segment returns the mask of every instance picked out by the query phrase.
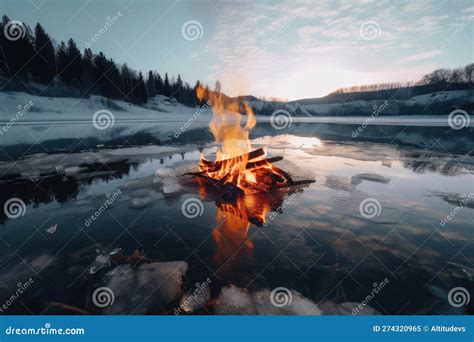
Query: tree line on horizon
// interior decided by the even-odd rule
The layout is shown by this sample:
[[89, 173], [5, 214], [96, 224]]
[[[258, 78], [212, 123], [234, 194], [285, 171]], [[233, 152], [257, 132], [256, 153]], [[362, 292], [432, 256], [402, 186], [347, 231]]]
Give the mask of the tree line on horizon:
[[186, 105], [193, 106], [202, 103], [197, 99], [195, 89], [201, 85], [198, 80], [193, 87], [181, 79], [179, 73], [176, 79], [165, 73], [163, 77], [156, 71], [151, 70], [145, 75], [132, 69], [125, 64], [118, 64], [102, 52], [94, 54], [90, 48], [85, 48], [82, 53], [75, 42], [71, 37], [67, 42], [62, 41], [56, 46], [41, 24], [37, 23], [33, 31], [29, 26], [23, 24], [24, 34], [20, 39], [12, 41], [3, 34], [5, 26], [10, 20], [7, 16], [3, 16], [0, 25], [0, 73], [15, 81], [15, 90], [31, 91], [27, 81], [35, 81], [45, 86], [40, 94], [47, 94], [80, 97], [92, 95], [99, 95], [112, 99], [122, 100], [133, 104], [143, 104], [147, 102], [148, 98], [157, 95], [162, 95], [175, 98], [179, 102]]
[[339, 94], [365, 92], [375, 92], [385, 90], [401, 89], [406, 88], [411, 88], [419, 86], [432, 86], [433, 91], [445, 89], [449, 85], [457, 85], [457, 88], [467, 88], [474, 85], [474, 62], [463, 67], [451, 69], [442, 68], [434, 71], [423, 76], [419, 81], [382, 83], [365, 85], [357, 85], [349, 87], [340, 88], [330, 93], [328, 96]]
[[[90, 48], [85, 48], [82, 53], [72, 38], [66, 42], [61, 41], [57, 46], [38, 22], [34, 30], [22, 23], [25, 33], [19, 40], [11, 41], [3, 34], [5, 26], [11, 20], [4, 15], [0, 24], [0, 74], [9, 77], [7, 83], [14, 83], [8, 88], [2, 86], [1, 90], [15, 90], [32, 91], [27, 81], [34, 81], [44, 85], [41, 95], [82, 97], [92, 95], [99, 95], [136, 104], [145, 104], [150, 97], [161, 95], [175, 98], [178, 102], [190, 106], [201, 105], [205, 103], [197, 98], [196, 89], [202, 85], [198, 80], [193, 87], [182, 80], [179, 74], [176, 79], [165, 73], [163, 77], [156, 71], [151, 70], [145, 75], [132, 69], [125, 64], [118, 64], [102, 52], [94, 54]], [[397, 82], [355, 86], [338, 89], [324, 97], [316, 100], [322, 103], [346, 100], [342, 97], [357, 93], [361, 100], [379, 99], [385, 97], [388, 90], [396, 98], [404, 99], [417, 95], [444, 90], [468, 89], [472, 87], [474, 82], [474, 62], [461, 68], [451, 69], [439, 69], [422, 77], [419, 81], [403, 83]], [[270, 100], [268, 104], [257, 111], [263, 113], [271, 113], [277, 101]], [[216, 82], [215, 92], [221, 93], [220, 83]], [[206, 84], [205, 90], [208, 95], [212, 91]], [[306, 99], [298, 101], [304, 103]]]

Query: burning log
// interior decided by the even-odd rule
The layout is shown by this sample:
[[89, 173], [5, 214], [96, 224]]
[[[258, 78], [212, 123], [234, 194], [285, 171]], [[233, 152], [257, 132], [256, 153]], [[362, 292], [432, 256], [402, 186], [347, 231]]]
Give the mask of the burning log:
[[[282, 161], [283, 157], [279, 156], [263, 159], [258, 159], [265, 156], [265, 151], [262, 147], [258, 149], [234, 158], [213, 162], [202, 159], [200, 165], [201, 171], [190, 174], [205, 180], [213, 187], [220, 191], [223, 199], [229, 200], [246, 193], [268, 193], [276, 189], [281, 189], [287, 187], [313, 183], [313, 180], [294, 181], [288, 173], [273, 165], [274, 162]], [[244, 161], [246, 162], [245, 166], [239, 165]]]
[[283, 160], [283, 157], [281, 156], [276, 156], [278, 157], [274, 157], [253, 162], [248, 162], [246, 165], [246, 169], [254, 169], [262, 167], [270, 164], [276, 162]]
[[201, 159], [201, 164], [208, 172], [212, 172], [216, 171], [220, 169], [225, 165], [233, 165], [241, 162], [245, 160], [249, 161], [265, 156], [266, 152], [263, 148], [260, 148], [245, 154], [240, 155], [240, 156], [223, 160], [213, 162], [205, 159]]

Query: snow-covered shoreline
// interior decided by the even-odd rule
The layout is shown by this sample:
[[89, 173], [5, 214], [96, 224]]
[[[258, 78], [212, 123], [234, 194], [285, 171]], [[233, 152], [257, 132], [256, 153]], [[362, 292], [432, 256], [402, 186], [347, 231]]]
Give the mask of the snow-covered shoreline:
[[[197, 141], [213, 140], [207, 128], [213, 114], [209, 108], [192, 108], [168, 101], [164, 96], [157, 96], [149, 101], [146, 106], [138, 106], [93, 95], [88, 99], [38, 97], [30, 94], [18, 92], [0, 92], [0, 146], [5, 154], [12, 159], [27, 153], [36, 153], [100, 148], [103, 144], [107, 147], [155, 144], [174, 142], [179, 143], [193, 143]], [[318, 134], [325, 134], [334, 137], [350, 138], [353, 131], [360, 127], [364, 128], [364, 134], [358, 135], [358, 139], [388, 139], [386, 134], [380, 137], [375, 126], [383, 125], [391, 138], [399, 137], [400, 130], [410, 127], [421, 130], [425, 127], [435, 129], [446, 129], [455, 133], [458, 142], [468, 146], [472, 145], [468, 140], [469, 132], [465, 129], [459, 133], [449, 127], [448, 115], [374, 116], [368, 112], [366, 116], [308, 116], [302, 117], [290, 116], [287, 127], [282, 128], [274, 122], [274, 117], [257, 115], [257, 126], [253, 131], [252, 136], [259, 136], [286, 133], [305, 134], [318, 128]], [[101, 129], [94, 125], [93, 118], [96, 111], [106, 111], [112, 114], [108, 127]], [[409, 134], [403, 142], [423, 146], [426, 135], [417, 131]], [[474, 118], [471, 116], [468, 131], [474, 127]]]

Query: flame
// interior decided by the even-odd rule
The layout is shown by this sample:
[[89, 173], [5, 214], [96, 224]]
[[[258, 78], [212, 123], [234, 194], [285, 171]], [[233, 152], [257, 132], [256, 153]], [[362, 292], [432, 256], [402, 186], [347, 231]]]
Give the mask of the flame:
[[[252, 109], [247, 101], [240, 101], [235, 98], [230, 98], [219, 92], [212, 92], [200, 86], [196, 89], [197, 97], [201, 100], [207, 100], [211, 105], [213, 113], [213, 118], [210, 123], [209, 127], [215, 139], [219, 146], [216, 156], [216, 161], [222, 160], [239, 156], [250, 151], [249, 132], [256, 126], [256, 120]], [[242, 116], [239, 112], [243, 110], [245, 112], [247, 120], [244, 126], [241, 126]]]
[[[286, 178], [283, 172], [264, 159], [266, 153], [262, 148], [252, 155], [249, 134], [256, 124], [255, 116], [249, 103], [238, 98], [231, 98], [220, 92], [214, 92], [200, 86], [196, 90], [197, 97], [202, 101], [206, 99], [211, 106], [213, 114], [209, 127], [218, 146], [214, 163], [201, 158], [199, 169], [206, 176], [223, 184], [229, 183], [234, 185], [246, 194], [261, 192], [267, 192], [272, 189], [276, 182], [283, 182]], [[245, 113], [246, 122], [242, 125], [243, 116], [240, 112]]]

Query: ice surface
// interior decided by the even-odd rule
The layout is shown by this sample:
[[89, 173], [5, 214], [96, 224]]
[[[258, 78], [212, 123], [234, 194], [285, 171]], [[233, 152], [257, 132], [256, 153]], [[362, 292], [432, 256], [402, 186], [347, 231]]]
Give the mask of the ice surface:
[[152, 202], [153, 204], [153, 198], [151, 197], [138, 197], [140, 198], [135, 198], [131, 199], [130, 204], [129, 202], [129, 207], [135, 209], [139, 209], [148, 207]]
[[437, 191], [432, 194], [440, 198], [444, 201], [448, 203], [456, 206], [465, 207], [469, 208], [474, 209], [474, 193], [453, 193]]
[[356, 310], [362, 303], [350, 302], [346, 302], [338, 304], [327, 301], [318, 305], [295, 290], [289, 290], [291, 300], [287, 302], [288, 304], [280, 307], [272, 304], [271, 297], [271, 290], [267, 289], [262, 289], [251, 294], [248, 290], [231, 285], [223, 288], [219, 296], [216, 301], [215, 309], [215, 314], [226, 315], [356, 315], [379, 315], [380, 312], [365, 304], [362, 309]]
[[112, 266], [111, 265], [111, 260], [110, 255], [103, 253], [102, 253], [97, 256], [95, 260], [91, 266], [89, 272], [90, 274], [94, 274], [104, 268]]
[[381, 183], [386, 184], [390, 182], [390, 178], [385, 177], [381, 175], [373, 173], [361, 173], [363, 174], [358, 174], [352, 177], [352, 183], [355, 184], [359, 184], [363, 181], [367, 181]]
[[105, 314], [145, 314], [152, 308], [157, 310], [161, 309], [181, 293], [182, 280], [188, 269], [188, 262], [180, 261], [172, 262], [158, 262], [141, 265], [135, 268], [128, 265], [117, 266], [106, 274], [103, 280], [104, 285], [113, 291], [115, 299], [112, 305], [103, 310]]
[[222, 315], [255, 315], [257, 311], [250, 294], [246, 289], [239, 288], [235, 286], [231, 285], [222, 289], [220, 294], [216, 302], [215, 309], [215, 314]]
[[259, 315], [321, 315], [321, 312], [317, 304], [305, 297], [295, 290], [291, 290], [291, 300], [289, 304], [285, 306], [279, 307], [276, 306], [271, 303], [271, 291], [267, 289], [263, 289], [253, 294], [252, 298]]
[[46, 230], [46, 232], [50, 234], [54, 234], [57, 230], [58, 225], [56, 224], [54, 225], [53, 225]]
[[203, 307], [210, 299], [211, 294], [209, 286], [203, 288], [201, 287], [196, 288], [185, 293], [180, 302], [180, 308], [186, 312], [193, 312]]
[[271, 299], [271, 290], [267, 289], [260, 290], [252, 294], [246, 289], [239, 288], [232, 285], [223, 288], [216, 302], [215, 313], [222, 315], [320, 315], [321, 312], [317, 305], [309, 299], [304, 297], [297, 291], [291, 290], [291, 300], [288, 305], [278, 307], [272, 304]]
[[[17, 114], [19, 105], [24, 105], [32, 100], [33, 104], [30, 111], [25, 113], [1, 138], [1, 145], [26, 144], [34, 144], [49, 140], [74, 138], [78, 139], [93, 138], [103, 142], [109, 141], [120, 136], [129, 136], [135, 133], [140, 129], [152, 133], [162, 140], [167, 139], [182, 127], [195, 128], [206, 127], [211, 117], [210, 109], [198, 112], [201, 114], [196, 117], [197, 109], [178, 104], [174, 105], [167, 105], [164, 96], [158, 96], [150, 101], [146, 106], [139, 106], [120, 101], [107, 99], [100, 96], [93, 96], [81, 99], [62, 97], [38, 97], [22, 92], [0, 92], [0, 102], [2, 106], [0, 113], [0, 128], [4, 126]], [[95, 111], [107, 109], [113, 114], [114, 124], [105, 130], [99, 130], [91, 123]], [[194, 116], [194, 120], [190, 125], [187, 120]]]

